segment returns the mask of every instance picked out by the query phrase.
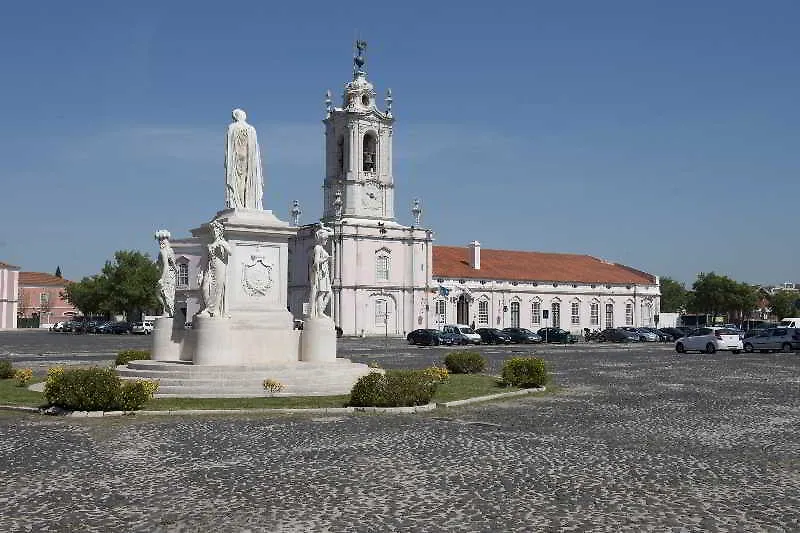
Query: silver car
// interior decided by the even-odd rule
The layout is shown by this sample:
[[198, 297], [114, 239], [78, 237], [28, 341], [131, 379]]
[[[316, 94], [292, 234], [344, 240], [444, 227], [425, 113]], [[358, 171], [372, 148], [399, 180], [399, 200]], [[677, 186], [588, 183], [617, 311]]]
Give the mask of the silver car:
[[796, 328], [780, 327], [767, 329], [755, 336], [745, 338], [743, 348], [745, 352], [751, 353], [756, 350], [765, 353], [773, 351], [781, 351], [787, 353], [800, 349], [800, 329]]

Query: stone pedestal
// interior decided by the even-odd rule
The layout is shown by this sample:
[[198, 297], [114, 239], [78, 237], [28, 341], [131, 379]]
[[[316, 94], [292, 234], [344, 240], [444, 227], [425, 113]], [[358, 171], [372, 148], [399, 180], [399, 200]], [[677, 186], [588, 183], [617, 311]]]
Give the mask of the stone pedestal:
[[196, 342], [194, 355], [192, 360], [195, 365], [214, 365], [218, 366], [235, 365], [239, 363], [231, 346], [230, 319], [209, 317], [195, 317], [193, 324]]
[[332, 362], [336, 362], [336, 336], [335, 325], [332, 319], [325, 317], [318, 318], [309, 318], [305, 319], [301, 336], [301, 342], [300, 359], [305, 362], [313, 362], [317, 363]]
[[154, 320], [154, 328], [152, 333], [153, 339], [152, 360], [161, 361], [176, 361], [180, 360], [181, 347], [182, 337], [181, 333], [182, 329], [178, 332], [174, 331], [174, 319], [171, 317], [159, 317]]

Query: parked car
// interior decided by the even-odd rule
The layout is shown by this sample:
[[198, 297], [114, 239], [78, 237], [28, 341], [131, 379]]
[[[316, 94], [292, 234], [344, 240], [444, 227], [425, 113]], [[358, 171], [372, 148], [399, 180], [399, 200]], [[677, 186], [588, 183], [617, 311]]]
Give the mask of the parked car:
[[107, 321], [101, 324], [100, 324], [94, 328], [94, 332], [100, 334], [108, 334], [113, 333], [113, 329], [114, 323], [113, 321]]
[[658, 335], [643, 328], [639, 328], [630, 326], [623, 326], [622, 329], [638, 335], [638, 341], [643, 342], [657, 342], [659, 339]]
[[109, 327], [109, 333], [118, 334], [125, 334], [130, 333], [131, 327], [129, 323], [125, 322], [113, 322]]
[[448, 335], [436, 329], [418, 329], [411, 332], [407, 335], [407, 340], [409, 344], [416, 345], [434, 346], [441, 345], [452, 345], [455, 340], [452, 335]]
[[148, 335], [153, 332], [153, 326], [152, 322], [145, 321], [143, 322], [139, 322], [133, 323], [130, 330], [132, 334], [143, 334]]
[[675, 349], [679, 353], [684, 353], [688, 351], [697, 351], [712, 354], [718, 351], [730, 351], [735, 354], [740, 353], [743, 348], [743, 343], [737, 332], [726, 328], [714, 327], [702, 327], [696, 329], [686, 336], [676, 341]]
[[764, 353], [774, 351], [781, 351], [787, 353], [800, 349], [800, 328], [794, 328], [781, 327], [777, 328], [771, 328], [755, 336], [749, 337], [743, 341], [743, 348], [745, 352], [751, 353], [756, 350]]
[[673, 337], [673, 340], [676, 340], [680, 338], [685, 336], [687, 332], [677, 328], [669, 327], [660, 328], [661, 331], [665, 332]]
[[502, 331], [508, 334], [511, 338], [511, 342], [516, 343], [542, 343], [542, 338], [537, 334], [528, 329], [524, 328], [508, 327], [510, 328], [504, 328]]
[[480, 335], [482, 342], [486, 344], [510, 344], [512, 341], [511, 337], [508, 333], [496, 328], [479, 328], [474, 331]]
[[460, 342], [463, 344], [478, 344], [482, 343], [480, 335], [475, 332], [471, 327], [461, 324], [451, 324], [442, 326], [442, 332], [453, 334], [460, 341], [466, 340], [468, 342]]
[[61, 321], [54, 323], [50, 328], [50, 331], [55, 332], [62, 332], [65, 322]]
[[639, 342], [639, 334], [620, 328], [607, 328], [599, 333], [598, 337], [598, 341], [603, 342], [626, 343]]
[[541, 328], [536, 333], [542, 338], [544, 342], [553, 343], [573, 343], [577, 342], [577, 337], [562, 329], [554, 327], [549, 327], [545, 328]]

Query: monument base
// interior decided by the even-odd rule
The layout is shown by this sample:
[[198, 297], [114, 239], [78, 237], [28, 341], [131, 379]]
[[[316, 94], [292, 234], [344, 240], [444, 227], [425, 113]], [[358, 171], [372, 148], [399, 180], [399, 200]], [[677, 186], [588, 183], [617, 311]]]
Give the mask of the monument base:
[[282, 319], [286, 311], [279, 311], [274, 313], [269, 312], [246, 314], [234, 318], [195, 317], [193, 324], [194, 330], [194, 351], [192, 361], [195, 365], [228, 366], [245, 365], [262, 366], [298, 362], [299, 340], [299, 331], [293, 330], [287, 325], [283, 327], [268, 327], [273, 321]]
[[303, 329], [301, 333], [301, 342], [300, 357], [301, 361], [320, 363], [333, 362], [336, 360], [336, 334], [334, 321], [328, 317], [321, 317], [317, 318], [307, 318], [304, 322]]
[[154, 320], [153, 339], [152, 360], [161, 361], [175, 361], [180, 359], [183, 328], [179, 331], [174, 331], [174, 319], [171, 317], [159, 317]]

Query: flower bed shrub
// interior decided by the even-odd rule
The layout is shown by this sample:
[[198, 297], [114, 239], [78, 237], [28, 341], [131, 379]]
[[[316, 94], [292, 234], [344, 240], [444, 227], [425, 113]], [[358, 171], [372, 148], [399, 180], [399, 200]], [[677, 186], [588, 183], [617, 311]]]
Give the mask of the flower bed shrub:
[[126, 350], [118, 353], [115, 362], [117, 366], [123, 365], [127, 365], [129, 361], [138, 360], [151, 360], [151, 355], [150, 351], [142, 350]]
[[33, 373], [32, 369], [28, 368], [19, 369], [14, 372], [14, 377], [16, 384], [16, 386], [21, 387], [27, 386], [33, 378]]
[[390, 370], [385, 373], [373, 372], [361, 377], [352, 388], [349, 405], [356, 407], [396, 407], [422, 405], [429, 403], [439, 382], [438, 378], [434, 378], [425, 370]]
[[0, 360], [0, 379], [11, 379], [14, 375], [14, 370], [11, 361], [5, 360]]
[[44, 395], [48, 403], [65, 409], [87, 411], [134, 410], [139, 408], [152, 397], [158, 387], [158, 383], [142, 380], [123, 382], [111, 368], [97, 368], [64, 370], [63, 366], [49, 369], [44, 391]]
[[506, 384], [522, 388], [527, 388], [540, 387], [546, 384], [548, 380], [548, 374], [544, 360], [540, 358], [530, 357], [515, 357], [505, 360], [502, 371], [502, 379]]
[[449, 372], [455, 374], [461, 374], [478, 373], [484, 370], [486, 364], [486, 360], [482, 355], [477, 352], [465, 351], [455, 351], [446, 356], [444, 363]]

